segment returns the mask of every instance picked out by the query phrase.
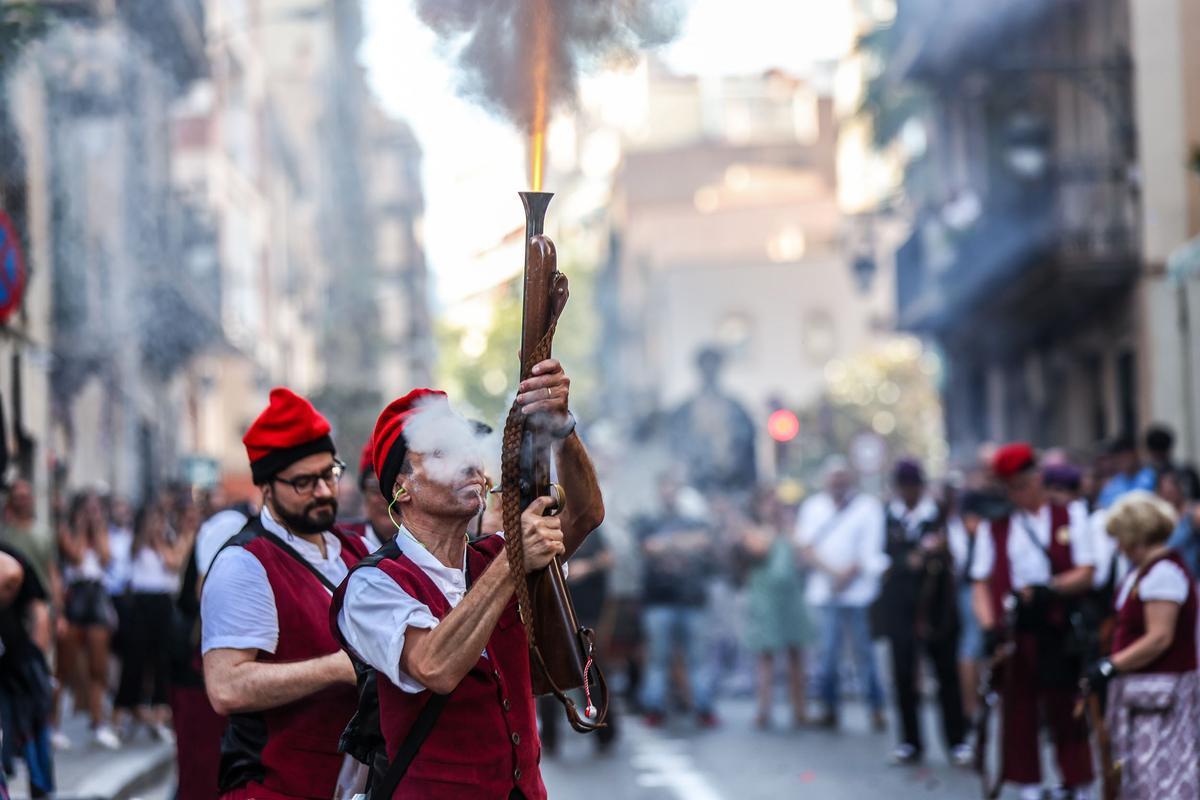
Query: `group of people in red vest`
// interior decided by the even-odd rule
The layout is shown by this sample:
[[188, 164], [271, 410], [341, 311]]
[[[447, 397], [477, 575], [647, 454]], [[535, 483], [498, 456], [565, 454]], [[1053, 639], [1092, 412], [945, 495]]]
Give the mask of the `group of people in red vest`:
[[1079, 633], [1078, 600], [1093, 588], [1096, 564], [1086, 512], [1049, 502], [1033, 448], [1018, 442], [998, 449], [992, 463], [993, 472], [1003, 482], [1012, 510], [1005, 516], [980, 524], [969, 578], [974, 581], [973, 610], [983, 629], [989, 656], [1004, 645], [1011, 654], [999, 664], [1006, 673], [1002, 698], [1001, 766], [1003, 781], [1017, 785], [1022, 799], [1042, 797], [1040, 733], [1043, 721], [1050, 735], [1063, 785], [1071, 798], [1094, 798], [1095, 773], [1086, 718], [1076, 711], [1082, 674], [1085, 688], [1107, 699], [1108, 728], [1113, 734], [1113, 761], [1122, 765], [1120, 798], [1200, 798], [1200, 678], [1197, 673], [1197, 595], [1195, 579], [1178, 553], [1166, 546], [1177, 524], [1173, 507], [1149, 491], [1130, 491], [1105, 512], [1103, 523], [1124, 562], [1125, 577], [1117, 584], [1113, 606], [1115, 626], [1105, 655], [1088, 666]]
[[[556, 361], [547, 360], [520, 386], [517, 403], [552, 434], [558, 479], [570, 501], [556, 516], [545, 516], [549, 498], [536, 500], [523, 515], [521, 529], [470, 539], [492, 489], [474, 424], [451, 410], [445, 393], [418, 388], [383, 409], [368, 446], [377, 499], [394, 525], [390, 531], [371, 530], [383, 544], [371, 554], [362, 530], [337, 524], [337, 490], [345, 466], [338, 458], [329, 423], [307, 400], [279, 387], [244, 437], [254, 480], [262, 495], [261, 513], [225, 544], [204, 579], [201, 598], [203, 674], [212, 708], [229, 719], [220, 745], [219, 793], [229, 799], [334, 798], [336, 790], [377, 796], [545, 798], [525, 631], [519, 620], [508, 559], [502, 556], [505, 536], [523, 536], [526, 572], [544, 567], [554, 556], [568, 557], [603, 520], [603, 503], [592, 466], [569, 409], [569, 379]], [[366, 785], [346, 785], [348, 755], [365, 763]]]

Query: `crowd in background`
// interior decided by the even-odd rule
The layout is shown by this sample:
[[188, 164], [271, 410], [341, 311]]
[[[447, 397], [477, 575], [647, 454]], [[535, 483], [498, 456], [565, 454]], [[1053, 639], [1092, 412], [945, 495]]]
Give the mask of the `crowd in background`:
[[[827, 459], [819, 486], [799, 503], [787, 502], [773, 484], [701, 491], [688, 484], [683, 468], [662, 473], [652, 511], [609, 521], [572, 560], [569, 576], [580, 621], [597, 629], [600, 654], [626, 709], [656, 727], [689, 713], [700, 727], [718, 726], [717, 699], [724, 693], [754, 694], [758, 729], [774, 727], [777, 691], [785, 691], [790, 725], [831, 731], [842, 724], [841, 701], [852, 690], [866, 707], [868, 725], [882, 733], [893, 720], [897, 734], [896, 763], [914, 763], [924, 755], [918, 715], [923, 674], [936, 680], [947, 757], [961, 766], [971, 762], [970, 725], [986, 641], [972, 608], [971, 576], [981, 524], [1008, 511], [985, 448], [977, 462], [934, 484], [915, 460], [897, 461], [883, 497], [861, 489], [856, 473], [841, 456]], [[173, 690], [201, 687], [195, 657], [196, 584], [224, 541], [240, 529], [251, 509], [226, 507], [219, 495], [174, 487], [159, 492], [137, 510], [119, 498], [86, 491], [55, 504], [55, 527], [35, 517], [32, 487], [19, 479], [7, 487], [0, 538], [0, 716], [4, 729], [3, 765], [10, 775], [16, 759], [26, 762], [34, 798], [53, 793], [53, 753], [87, 746], [116, 749], [142, 735], [172, 741]], [[1111, 594], [1127, 567], [1105, 525], [1105, 511], [1130, 491], [1153, 491], [1174, 510], [1177, 525], [1170, 542], [1195, 575], [1200, 557], [1200, 483], [1194, 470], [1173, 463], [1171, 432], [1155, 427], [1139, 443], [1123, 437], [1087, 461], [1051, 450], [1041, 460], [1042, 477], [1054, 500], [1088, 521], [1099, 592]], [[72, 740], [63, 724], [68, 714], [86, 715], [91, 742]], [[543, 717], [544, 752], [551, 757], [559, 744], [555, 713]], [[614, 712], [612, 728], [597, 743], [606, 749], [622, 725]], [[15, 583], [8, 576], [9, 558], [19, 566]], [[887, 642], [888, 660], [879, 662], [881, 639]], [[176, 705], [176, 724], [187, 707]]]
[[[630, 521], [626, 532], [606, 531], [605, 541], [628, 539], [635, 549], [627, 558], [641, 575], [640, 592], [611, 599], [596, 619], [610, 671], [617, 671], [627, 702], [652, 726], [664, 725], [670, 715], [690, 714], [701, 728], [719, 724], [715, 705], [719, 694], [745, 691], [753, 672], [757, 699], [756, 726], [771, 728], [777, 690], [786, 690], [791, 725], [824, 731], [840, 726], [842, 698], [852, 691], [865, 706], [869, 725], [879, 733], [894, 725], [897, 744], [890, 758], [899, 765], [919, 762], [925, 753], [918, 709], [925, 685], [935, 683], [947, 759], [963, 767], [973, 763], [972, 730], [981, 663], [993, 648], [973, 608], [973, 584], [979, 581], [979, 532], [987, 522], [1011, 513], [1004, 486], [992, 470], [993, 446], [981, 448], [977, 460], [934, 483], [915, 460], [901, 459], [894, 464], [883, 493], [864, 491], [854, 470], [838, 455], [826, 460], [821, 485], [798, 504], [785, 503], [771, 484], [746, 492], [699, 491], [685, 483], [685, 465], [660, 476], [657, 508]], [[1132, 567], [1106, 523], [1108, 512], [1122, 497], [1149, 491], [1170, 506], [1175, 527], [1169, 542], [1193, 575], [1200, 574], [1200, 485], [1195, 469], [1174, 462], [1172, 431], [1157, 425], [1140, 438], [1121, 437], [1083, 455], [1053, 449], [1041, 454], [1038, 468], [1049, 502], [1066, 507], [1090, 540], [1077, 545], [1095, 558], [1094, 589], [1082, 605], [1093, 649], [1089, 657], [1099, 657], [1099, 627]]]
[[[171, 688], [178, 678], [178, 653], [172, 650], [172, 632], [176, 624], [181, 585], [202, 521], [222, 505], [218, 495], [173, 486], [160, 491], [135, 511], [125, 500], [92, 490], [55, 500], [53, 524], [36, 518], [33, 487], [19, 478], [6, 487], [0, 552], [17, 566], [20, 593], [0, 607], [0, 720], [3, 724], [3, 767], [10, 776], [18, 759], [25, 762], [32, 798], [54, 794], [53, 754], [89, 746], [115, 750], [141, 735], [172, 743]], [[64, 724], [71, 714], [87, 717], [89, 742], [71, 738]]]

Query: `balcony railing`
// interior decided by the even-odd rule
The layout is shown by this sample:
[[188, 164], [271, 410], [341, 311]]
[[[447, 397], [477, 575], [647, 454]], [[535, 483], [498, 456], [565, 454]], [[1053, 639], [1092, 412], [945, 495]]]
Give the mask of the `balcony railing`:
[[1137, 269], [1140, 236], [1136, 203], [1128, 182], [1094, 170], [1059, 171], [1045, 187], [1024, 193], [1007, 203], [987, 202], [978, 218], [966, 229], [956, 232], [943, 221], [941, 212], [927, 211], [914, 227], [911, 237], [897, 250], [897, 311], [900, 328], [921, 331], [945, 331], [992, 299], [998, 288], [1024, 279], [1030, 269], [1051, 267], [1060, 270], [1067, 281], [1119, 280]]

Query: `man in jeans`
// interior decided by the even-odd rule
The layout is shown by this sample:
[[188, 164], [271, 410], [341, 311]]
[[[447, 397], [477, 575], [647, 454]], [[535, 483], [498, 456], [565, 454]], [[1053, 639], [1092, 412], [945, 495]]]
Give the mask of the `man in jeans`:
[[635, 524], [645, 561], [643, 626], [646, 643], [646, 666], [641, 699], [648, 725], [657, 726], [663, 723], [676, 656], [684, 659], [681, 674], [691, 681], [691, 699], [702, 727], [715, 727], [716, 719], [713, 709], [715, 674], [706, 646], [708, 617], [708, 579], [713, 567], [713, 533], [698, 514], [685, 509], [680, 496], [681, 487], [674, 477], [666, 475], [659, 482], [660, 514], [640, 519]]
[[825, 491], [808, 498], [802, 506], [797, 521], [796, 542], [809, 569], [807, 592], [808, 603], [816, 612], [821, 625], [818, 672], [818, 692], [826, 710], [819, 724], [832, 729], [838, 726], [839, 676], [839, 657], [844, 639], [850, 639], [858, 680], [871, 713], [873, 729], [881, 732], [887, 728], [883, 712], [884, 697], [874, 661], [867, 610], [879, 591], [880, 577], [889, 565], [884, 550], [884, 512], [878, 499], [857, 492], [855, 477], [842, 457], [831, 457], [825, 466]]

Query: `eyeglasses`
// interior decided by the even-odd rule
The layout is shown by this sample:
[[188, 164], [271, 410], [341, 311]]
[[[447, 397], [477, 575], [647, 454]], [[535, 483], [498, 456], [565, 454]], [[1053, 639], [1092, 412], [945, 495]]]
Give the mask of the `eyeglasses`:
[[291, 478], [273, 477], [272, 481], [283, 483], [290, 486], [297, 494], [302, 495], [311, 494], [315, 489], [318, 481], [322, 481], [331, 489], [335, 488], [344, 474], [347, 465], [339, 459], [335, 459], [333, 464], [325, 470], [319, 473], [298, 475]]

